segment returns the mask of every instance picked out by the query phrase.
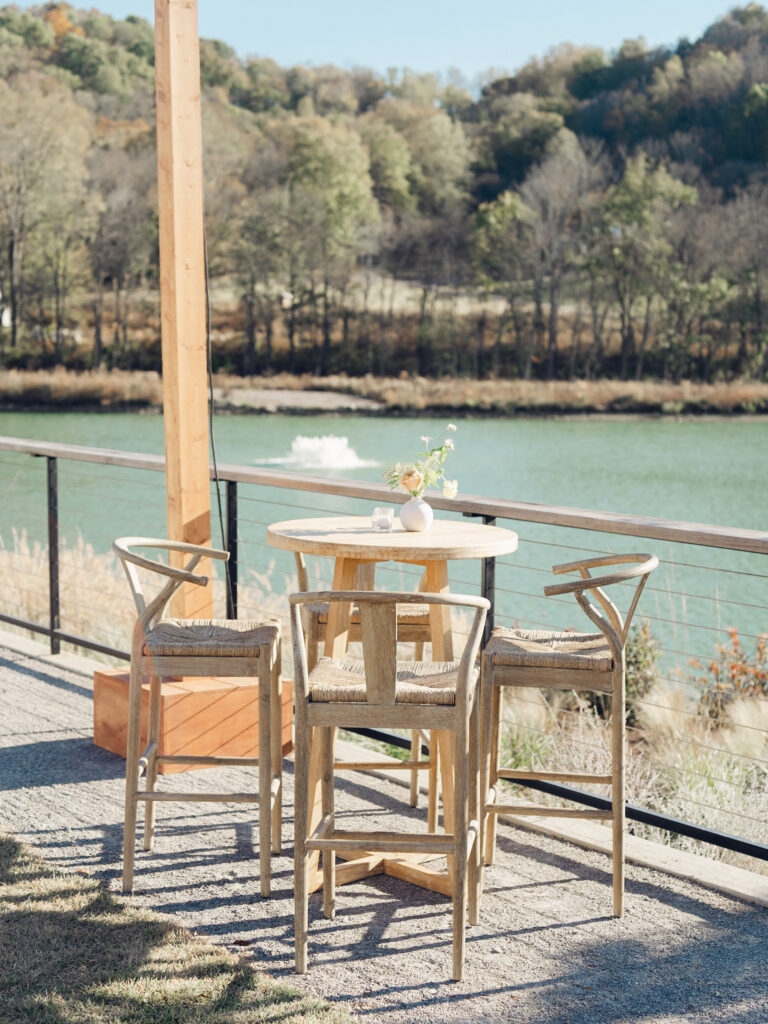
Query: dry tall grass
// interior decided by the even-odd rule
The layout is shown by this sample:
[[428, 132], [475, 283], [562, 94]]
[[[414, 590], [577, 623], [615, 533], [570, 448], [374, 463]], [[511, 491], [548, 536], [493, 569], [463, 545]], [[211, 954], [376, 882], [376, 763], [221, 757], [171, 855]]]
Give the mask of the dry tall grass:
[[392, 379], [331, 377], [316, 381], [312, 385], [344, 390], [384, 402], [388, 407], [419, 410], [432, 408], [487, 412], [497, 411], [504, 412], [537, 413], [555, 411], [581, 413], [736, 413], [768, 411], [768, 383], [753, 381], [738, 381], [716, 384], [702, 384], [686, 381], [679, 384], [647, 381], [583, 380], [546, 382], [542, 381], [449, 379], [436, 381], [423, 378]]
[[[130, 639], [136, 613], [127, 582], [116, 556], [97, 552], [80, 537], [75, 545], [60, 548], [60, 629], [127, 652], [130, 648]], [[0, 579], [3, 585], [3, 610], [6, 614], [42, 625], [48, 625], [48, 577], [47, 550], [38, 542], [30, 544], [26, 533], [14, 530], [8, 547], [0, 535]], [[271, 585], [271, 573], [262, 574], [250, 573], [251, 581], [240, 585], [238, 591], [240, 618], [277, 617], [281, 619], [284, 637], [288, 637], [288, 616], [285, 595], [274, 591]], [[214, 615], [225, 616], [226, 590], [223, 576], [213, 580]], [[158, 591], [157, 577], [140, 571], [145, 594], [152, 595]], [[110, 662], [109, 656], [88, 651], [89, 656]], [[290, 658], [290, 650], [286, 648], [283, 655]]]
[[279, 374], [268, 378], [244, 378], [218, 374], [215, 381], [225, 397], [243, 387], [264, 389], [337, 391], [375, 400], [390, 408], [404, 411], [427, 412], [431, 409], [484, 413], [504, 413], [537, 414], [556, 411], [567, 413], [644, 413], [664, 414], [699, 413], [725, 414], [768, 412], [768, 382], [738, 381], [716, 384], [701, 384], [685, 381], [678, 385], [665, 382], [600, 380], [591, 381], [479, 380], [464, 378], [436, 380], [420, 377], [383, 378], [370, 376], [358, 377], [339, 375], [320, 377]]
[[162, 402], [162, 386], [159, 374], [152, 371], [95, 370], [84, 372], [69, 371], [61, 367], [54, 370], [27, 371], [13, 370], [0, 373], [0, 405], [7, 407], [63, 407], [95, 406], [107, 408], [117, 406], [160, 406]]
[[[695, 712], [694, 698], [683, 691], [657, 686], [634, 707], [638, 726], [630, 729], [626, 778], [628, 802], [719, 831], [742, 836], [759, 843], [768, 844], [768, 702], [745, 699], [731, 706], [727, 717], [717, 724]], [[558, 694], [551, 704], [535, 691], [510, 689], [505, 702], [503, 748], [507, 761], [515, 767], [594, 773], [610, 773], [611, 724], [575, 694]], [[673, 835], [640, 823], [630, 822], [633, 834], [768, 875], [768, 864], [682, 836]], [[561, 801], [537, 792], [536, 801], [555, 806]], [[608, 795], [608, 787], [593, 787], [598, 794]]]
[[[768, 413], [768, 382], [740, 381], [715, 384], [618, 381], [611, 380], [571, 381], [475, 380], [464, 378], [437, 380], [418, 377], [390, 378], [277, 374], [270, 377], [246, 378], [217, 374], [214, 381], [225, 401], [241, 389], [338, 391], [376, 400], [390, 409], [416, 413], [519, 414], [540, 415], [553, 413], [576, 414], [727, 414]], [[163, 400], [160, 376], [154, 372], [97, 370], [81, 373], [59, 369], [52, 371], [10, 371], [0, 375], [0, 407], [89, 407], [160, 406]]]

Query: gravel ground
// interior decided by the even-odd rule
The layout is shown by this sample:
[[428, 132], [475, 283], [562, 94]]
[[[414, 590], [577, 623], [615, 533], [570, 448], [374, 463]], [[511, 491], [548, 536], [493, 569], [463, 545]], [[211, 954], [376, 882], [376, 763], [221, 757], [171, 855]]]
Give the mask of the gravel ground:
[[[382, 875], [338, 890], [336, 921], [323, 919], [319, 893], [310, 900], [310, 972], [295, 980], [372, 1024], [476, 1024], [500, 1021], [533, 1024], [617, 1024], [629, 1021], [764, 1024], [768, 1021], [768, 975], [765, 958], [766, 911], [658, 872], [627, 865], [627, 914], [621, 921], [611, 917], [609, 859], [562, 842], [501, 826], [497, 863], [487, 872], [481, 924], [468, 930], [466, 980], [450, 982], [450, 907], [448, 899]], [[64, 666], [60, 660], [0, 648], [0, 827], [35, 846], [46, 858], [119, 885], [124, 762], [91, 743], [91, 678], [87, 669]], [[292, 762], [287, 760], [283, 855], [274, 862], [273, 899], [259, 899], [257, 831], [247, 809], [212, 805], [159, 805], [156, 851], [137, 855], [136, 902], [173, 915], [199, 933], [237, 949], [257, 967], [277, 976], [292, 977]], [[368, 827], [390, 827], [393, 817], [423, 816], [404, 806], [402, 787], [357, 774], [339, 781], [337, 807]], [[217, 769], [215, 784], [209, 770], [162, 778], [164, 788], [242, 788], [239, 770]]]

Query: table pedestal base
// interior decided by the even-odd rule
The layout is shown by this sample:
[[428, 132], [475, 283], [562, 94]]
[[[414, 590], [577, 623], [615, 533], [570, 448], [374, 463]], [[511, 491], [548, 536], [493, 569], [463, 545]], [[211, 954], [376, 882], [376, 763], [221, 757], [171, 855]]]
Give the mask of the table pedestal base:
[[[430, 855], [388, 854], [366, 852], [354, 855], [354, 859], [337, 861], [336, 870], [336, 885], [339, 886], [379, 874], [383, 874], [403, 880], [449, 897], [452, 895], [452, 882], [449, 871], [440, 871], [430, 868], [423, 863]], [[322, 869], [315, 867], [309, 871], [309, 891], [313, 892], [322, 888], [323, 882]], [[341, 858], [342, 854], [337, 854], [337, 858]]]

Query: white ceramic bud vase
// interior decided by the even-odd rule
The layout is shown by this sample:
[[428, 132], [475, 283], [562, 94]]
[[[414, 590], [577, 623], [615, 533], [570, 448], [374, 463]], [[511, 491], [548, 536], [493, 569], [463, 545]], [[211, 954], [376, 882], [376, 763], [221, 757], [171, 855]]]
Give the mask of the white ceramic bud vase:
[[421, 497], [413, 497], [402, 506], [400, 512], [400, 521], [405, 530], [412, 532], [422, 532], [427, 530], [431, 527], [433, 520], [433, 511], [430, 505]]

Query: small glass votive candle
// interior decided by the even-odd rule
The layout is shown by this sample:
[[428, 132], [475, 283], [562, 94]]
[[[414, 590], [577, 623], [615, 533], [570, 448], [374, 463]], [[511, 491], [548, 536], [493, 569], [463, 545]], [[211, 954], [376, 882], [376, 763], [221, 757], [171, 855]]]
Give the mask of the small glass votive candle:
[[391, 507], [375, 507], [372, 513], [372, 525], [374, 530], [380, 532], [389, 532], [392, 530], [394, 515], [394, 509]]

